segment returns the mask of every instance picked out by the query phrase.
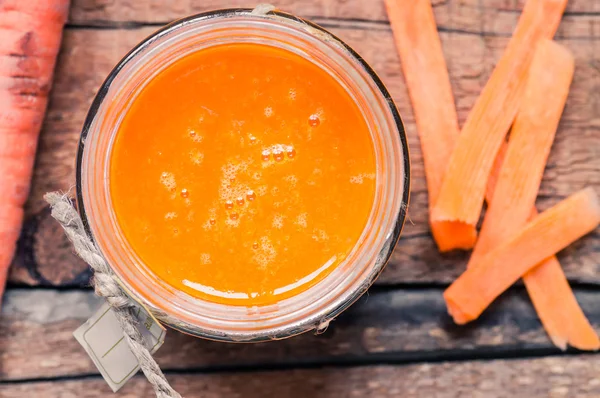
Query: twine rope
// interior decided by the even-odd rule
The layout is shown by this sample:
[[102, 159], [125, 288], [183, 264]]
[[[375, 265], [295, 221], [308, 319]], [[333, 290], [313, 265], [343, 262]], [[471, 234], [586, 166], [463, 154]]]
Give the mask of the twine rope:
[[94, 271], [94, 276], [91, 282], [97, 295], [106, 299], [113, 311], [123, 331], [125, 339], [136, 358], [142, 371], [152, 386], [158, 398], [181, 398], [180, 394], [171, 387], [149, 350], [143, 336], [137, 327], [138, 322], [134, 314], [137, 307], [116, 281], [113, 272], [95, 245], [87, 235], [82, 221], [67, 195], [54, 192], [45, 194], [44, 199], [51, 205], [51, 215], [60, 223], [69, 239], [72, 243], [76, 252]]

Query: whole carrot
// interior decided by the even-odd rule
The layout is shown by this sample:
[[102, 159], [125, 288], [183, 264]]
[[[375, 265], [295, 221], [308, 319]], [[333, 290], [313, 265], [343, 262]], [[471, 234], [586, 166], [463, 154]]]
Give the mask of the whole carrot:
[[38, 137], [45, 113], [56, 57], [59, 51], [63, 26], [67, 18], [70, 0], [0, 0], [0, 197], [2, 201], [0, 205], [0, 299], [4, 288], [8, 270], [15, 250], [23, 219], [23, 206], [28, 196]]

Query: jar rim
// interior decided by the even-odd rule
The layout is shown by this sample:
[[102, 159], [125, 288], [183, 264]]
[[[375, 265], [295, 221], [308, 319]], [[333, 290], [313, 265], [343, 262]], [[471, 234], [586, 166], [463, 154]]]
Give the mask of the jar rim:
[[[391, 119], [390, 124], [398, 134], [401, 163], [403, 181], [399, 186], [401, 190], [400, 205], [394, 217], [391, 230], [384, 231], [387, 235], [376, 257], [377, 262], [361, 285], [355, 286], [353, 291], [346, 291], [325, 309], [301, 321], [290, 324], [276, 325], [260, 331], [235, 331], [224, 333], [216, 328], [199, 327], [192, 323], [185, 321], [155, 306], [144, 297], [131, 289], [121, 275], [115, 272], [115, 277], [119, 278], [134, 301], [142, 303], [159, 319], [175, 329], [202, 337], [224, 341], [259, 341], [277, 339], [292, 336], [315, 328], [321, 323], [327, 322], [343, 311], [361, 296], [382, 271], [390, 257], [399, 237], [404, 224], [409, 197], [410, 183], [410, 165], [407, 139], [399, 113], [388, 91], [373, 69], [349, 46], [340, 39], [320, 26], [293, 15], [273, 10], [264, 16], [252, 14], [252, 9], [244, 8], [232, 8], [212, 11], [194, 15], [175, 21], [158, 30], [141, 42], [119, 61], [102, 84], [91, 106], [84, 123], [78, 147], [76, 169], [76, 196], [78, 207], [86, 232], [96, 245], [100, 246], [94, 236], [92, 219], [88, 218], [89, 212], [86, 208], [85, 193], [85, 168], [86, 142], [94, 129], [97, 117], [110, 91], [115, 80], [127, 65], [160, 38], [194, 24], [221, 18], [246, 17], [269, 22], [272, 17], [289, 24], [300, 24], [312, 30], [309, 34], [325, 37], [344, 51], [351, 61], [361, 68], [386, 106], [384, 110]], [[312, 290], [317, 284], [303, 293]], [[114, 265], [109, 262], [114, 271]]]

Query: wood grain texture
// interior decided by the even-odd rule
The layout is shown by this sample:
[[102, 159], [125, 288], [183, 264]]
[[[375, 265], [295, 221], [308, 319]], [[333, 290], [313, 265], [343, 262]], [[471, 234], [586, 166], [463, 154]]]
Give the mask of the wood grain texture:
[[[331, 397], [341, 398], [362, 397], [394, 398], [425, 397], [448, 398], [468, 397], [481, 398], [543, 397], [596, 398], [600, 395], [600, 379], [597, 370], [600, 366], [600, 356], [582, 356], [578, 357], [552, 357], [536, 359], [481, 361], [393, 366], [312, 369], [260, 372], [203, 374], [167, 374], [167, 378], [178, 391], [187, 398], [201, 397], [206, 398], [226, 397], [230, 398]], [[91, 398], [111, 396], [111, 391], [104, 381], [96, 376], [72, 381], [21, 383], [0, 385], [0, 394], [3, 398], [32, 397], [68, 397]], [[152, 389], [144, 378], [138, 374], [118, 394], [123, 398], [152, 397]]]
[[[167, 335], [166, 342], [156, 355], [157, 361], [165, 371], [183, 371], [191, 369], [204, 371], [231, 370], [247, 371], [258, 368], [274, 369], [313, 366], [389, 363], [402, 364], [414, 362], [509, 357], [560, 353], [549, 342], [523, 288], [511, 291], [499, 300], [476, 322], [465, 327], [456, 326], [446, 313], [441, 290], [434, 289], [414, 290], [395, 289], [372, 292], [333, 322], [325, 334], [317, 336], [307, 334], [281, 341], [259, 344], [226, 344], [197, 339], [171, 330]], [[8, 291], [0, 322], [0, 381], [16, 380], [97, 374], [97, 370], [87, 355], [72, 336], [72, 332], [92, 314], [100, 304], [91, 291], [58, 292], [46, 290], [14, 289]], [[600, 331], [600, 292], [577, 291], [577, 298], [596, 329]]]
[[[74, 24], [90, 25], [124, 23], [162, 23], [188, 15], [221, 8], [252, 7], [254, 3], [238, 0], [224, 2], [223, 0], [173, 0], [169, 1], [157, 0], [73, 0], [70, 17], [70, 22]], [[432, 0], [438, 23], [445, 28], [452, 26], [464, 28], [472, 27], [476, 29], [502, 26], [509, 34], [523, 6], [525, 0]], [[319, 18], [357, 19], [375, 21], [388, 21], [383, 2], [378, 0], [367, 1], [357, 0], [334, 1], [330, 0], [273, 0], [268, 3], [275, 5], [278, 9], [305, 17]], [[600, 6], [592, 0], [570, 0], [565, 14], [590, 14], [600, 10]], [[487, 32], [494, 29], [482, 29]]]
[[[12, 283], [71, 286], [86, 285], [89, 272], [85, 264], [76, 258], [62, 233], [49, 218], [42, 195], [49, 190], [69, 190], [74, 184], [75, 155], [79, 134], [86, 112], [100, 84], [118, 60], [139, 41], [154, 31], [154, 27], [129, 27], [121, 29], [72, 28], [66, 31], [49, 110], [41, 138], [31, 195], [27, 207], [28, 217], [10, 278]], [[302, 0], [315, 7], [313, 12], [304, 14], [327, 15], [317, 20], [355, 48], [374, 68], [389, 88], [402, 115], [408, 135], [412, 161], [412, 193], [409, 217], [402, 238], [390, 262], [378, 283], [449, 283], [463, 271], [466, 257], [463, 253], [439, 255], [430, 236], [427, 220], [427, 197], [422, 159], [411, 108], [389, 26], [385, 23], [331, 18], [346, 18], [372, 8], [357, 0], [343, 2], [339, 7], [331, 7], [332, 2], [323, 0]], [[597, 1], [570, 2], [582, 10], [566, 16], [560, 28], [560, 42], [568, 47], [576, 57], [575, 78], [540, 192], [539, 206], [542, 210], [575, 191], [589, 185], [600, 188], [600, 14], [592, 10]], [[452, 27], [441, 31], [442, 42], [449, 69], [459, 117], [463, 121], [500, 56], [518, 17], [512, 2], [481, 1], [481, 7], [470, 2], [447, 0], [436, 5], [438, 22]], [[82, 0], [74, 2], [72, 18], [75, 22], [106, 18], [137, 18], [144, 21], [151, 16], [190, 13], [197, 7], [214, 7], [217, 2], [170, 2], [134, 1], [96, 2]], [[559, 256], [570, 281], [600, 284], [600, 257], [597, 252], [600, 242], [600, 235], [596, 233], [578, 242]]]

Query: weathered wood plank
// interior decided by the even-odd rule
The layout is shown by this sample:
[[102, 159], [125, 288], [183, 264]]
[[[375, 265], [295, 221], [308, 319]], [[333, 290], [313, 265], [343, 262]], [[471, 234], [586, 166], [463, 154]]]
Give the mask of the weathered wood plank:
[[[507, 357], [558, 353], [547, 338], [523, 289], [517, 289], [504, 296], [475, 323], [466, 327], [455, 326], [447, 314], [440, 290], [400, 290], [372, 292], [338, 318], [324, 335], [317, 336], [306, 334], [282, 341], [260, 344], [226, 344], [202, 340], [172, 331], [168, 333], [165, 345], [157, 352], [157, 360], [163, 369], [169, 371], [231, 369], [245, 370], [261, 367], [323, 366], [329, 364], [408, 363], [417, 361]], [[100, 304], [91, 291], [60, 292], [45, 290], [8, 290], [0, 322], [0, 381], [96, 374], [96, 368], [72, 336], [72, 331], [87, 319]], [[577, 291], [577, 298], [596, 329], [600, 330], [600, 292]]]
[[[553, 357], [533, 359], [477, 361], [399, 366], [388, 366], [271, 371], [259, 371], [239, 373], [193, 374], [167, 374], [168, 379], [181, 394], [188, 398], [199, 397], [205, 398], [228, 397], [232, 398], [329, 397], [343, 398], [362, 397], [394, 398], [399, 397], [428, 397], [445, 398], [468, 397], [478, 398], [545, 397], [596, 398], [600, 395], [599, 356], [582, 356], [578, 357]], [[4, 398], [14, 398], [28, 396], [93, 398], [111, 396], [111, 391], [102, 379], [96, 377], [69, 381], [22, 383], [0, 385], [0, 392]], [[138, 374], [119, 393], [119, 398], [148, 397], [153, 395], [151, 388], [144, 378]]]
[[[70, 22], [74, 24], [102, 25], [120, 23], [162, 23], [188, 15], [226, 7], [252, 7], [251, 3], [239, 0], [227, 2], [220, 0], [175, 0], [171, 1], [153, 0], [118, 0], [114, 1], [82, 0], [74, 0], [72, 4]], [[503, 28], [509, 34], [525, 0], [432, 0], [437, 21], [445, 28], [470, 29], [488, 31], [494, 26]], [[349, 0], [341, 2], [336, 0], [274, 0], [269, 2], [284, 11], [311, 18], [319, 17], [379, 21], [388, 21], [383, 0], [366, 1], [362, 0]], [[574, 13], [578, 16], [582, 14], [593, 14], [600, 10], [598, 3], [593, 0], [570, 0], [566, 9], [567, 17]]]
[[[134, 29], [72, 29], [66, 31], [47, 119], [41, 138], [31, 195], [28, 205], [28, 217], [11, 276], [12, 283], [59, 285], [85, 285], [89, 273], [85, 264], [75, 257], [62, 233], [49, 218], [42, 196], [45, 192], [58, 189], [67, 190], [74, 185], [74, 161], [79, 132], [89, 105], [99, 85], [120, 57], [140, 40], [152, 32], [154, 28]], [[427, 282], [448, 283], [460, 273], [464, 266], [464, 254], [439, 255], [430, 237], [427, 222], [427, 199], [421, 153], [406, 89], [390, 31], [388, 26], [369, 22], [328, 20], [332, 31], [353, 46], [374, 68], [386, 83], [395, 99], [405, 122], [412, 156], [412, 195], [409, 213], [412, 223], [408, 222], [402, 239], [379, 283], [396, 283]], [[600, 31], [600, 14], [592, 14], [587, 38], [582, 38], [578, 24], [563, 25], [563, 36], [571, 38], [559, 40], [574, 52], [577, 64], [572, 89], [551, 156], [541, 191], [540, 207], [545, 208], [586, 185], [600, 187]], [[441, 35], [460, 117], [463, 122], [509, 38], [457, 32], [442, 32]], [[600, 284], [600, 257], [595, 250], [600, 244], [598, 233], [579, 242], [560, 257], [570, 280]], [[502, 23], [493, 29], [505, 29]]]

